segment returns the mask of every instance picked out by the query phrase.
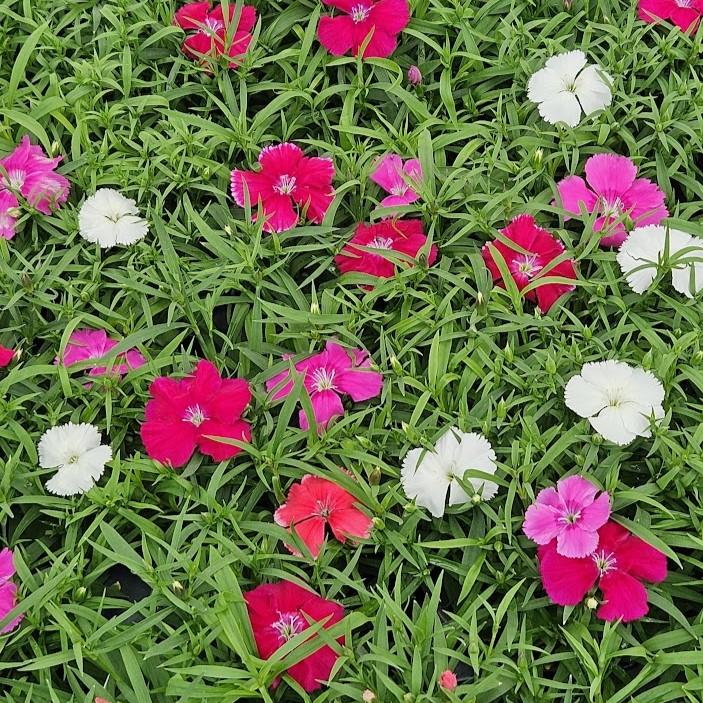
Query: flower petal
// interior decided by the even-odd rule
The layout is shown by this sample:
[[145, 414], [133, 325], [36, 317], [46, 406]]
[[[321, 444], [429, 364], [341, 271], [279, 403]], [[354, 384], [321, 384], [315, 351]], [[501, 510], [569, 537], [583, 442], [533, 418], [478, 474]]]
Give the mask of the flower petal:
[[608, 573], [601, 577], [599, 585], [604, 597], [604, 602], [597, 611], [597, 617], [606, 621], [614, 621], [620, 619], [624, 622], [629, 622], [642, 617], [648, 613], [647, 592], [643, 584], [630, 575], [618, 569], [611, 573]]

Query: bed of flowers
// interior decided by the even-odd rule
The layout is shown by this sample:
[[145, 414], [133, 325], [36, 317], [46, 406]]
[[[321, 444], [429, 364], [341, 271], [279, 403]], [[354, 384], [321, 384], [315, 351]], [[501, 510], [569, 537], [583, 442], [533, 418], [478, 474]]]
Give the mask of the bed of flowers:
[[0, 700], [8, 703], [465, 702], [665, 703], [703, 698], [703, 306], [703, 85], [700, 80], [703, 2], [696, 0], [268, 0], [176, 2], [6, 0], [0, 9]]

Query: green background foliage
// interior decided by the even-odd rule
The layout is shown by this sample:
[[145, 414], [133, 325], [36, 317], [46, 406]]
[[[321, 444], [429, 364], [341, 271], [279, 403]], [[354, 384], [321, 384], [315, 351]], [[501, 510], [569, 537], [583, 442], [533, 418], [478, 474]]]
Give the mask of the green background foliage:
[[[0, 243], [0, 342], [23, 347], [22, 361], [0, 373], [0, 542], [15, 549], [25, 621], [13, 634], [0, 638], [0, 700], [10, 703], [85, 703], [98, 694], [116, 702], [357, 701], [368, 687], [383, 701], [476, 701], [598, 703], [700, 701], [703, 694], [703, 604], [701, 473], [703, 362], [700, 301], [688, 301], [662, 283], [643, 297], [628, 291], [611, 251], [601, 250], [588, 222], [564, 221], [552, 203], [556, 179], [580, 171], [587, 156], [609, 149], [629, 156], [665, 190], [672, 225], [702, 235], [700, 40], [667, 26], [645, 26], [630, 1], [575, 1], [569, 11], [558, 0], [412, 0], [413, 19], [392, 59], [363, 62], [330, 57], [314, 37], [322, 5], [314, 0], [254, 1], [260, 17], [252, 50], [240, 70], [205, 72], [178, 51], [184, 34], [171, 24], [174, 1], [4, 0], [0, 3], [0, 154], [9, 152], [23, 134], [65, 158], [60, 170], [73, 182], [70, 202], [51, 218], [25, 213], [16, 239]], [[650, 589], [650, 616], [632, 625], [604, 625], [582, 606], [564, 609], [549, 604], [538, 579], [534, 545], [520, 534], [523, 512], [541, 488], [578, 469], [612, 492], [617, 519], [670, 556], [668, 581]], [[200, 356], [253, 383], [254, 443], [237, 459], [218, 465], [199, 455], [177, 473], [146, 458], [137, 432], [153, 376], [187, 373]], [[410, 269], [368, 291], [338, 278], [332, 260], [356, 223], [380, 218], [380, 191], [367, 180], [374, 157], [390, 151], [420, 158], [427, 180], [415, 210], [441, 252], [436, 266]], [[304, 647], [264, 662], [256, 658], [240, 591], [280, 578], [293, 578], [346, 605], [347, 618], [326, 637], [347, 636], [331, 686], [308, 696], [288, 680], [272, 691], [271, 679], [310, 650]], [[254, 166], [261, 146], [291, 139], [311, 154], [334, 157], [337, 195], [323, 226], [264, 236], [228, 196], [229, 171]], [[354, 406], [322, 436], [297, 430], [296, 395], [283, 404], [267, 400], [263, 382], [284, 367], [280, 355], [316, 352], [329, 337], [367, 349], [386, 380], [381, 398]], [[667, 416], [651, 438], [622, 449], [601, 441], [563, 403], [563, 386], [585, 361], [622, 359], [652, 369], [665, 385]], [[498, 454], [500, 491], [489, 504], [459, 506], [439, 521], [409, 504], [398, 482], [401, 458], [412, 446], [431, 445], [449, 424], [486, 434]], [[479, 250], [511, 217], [529, 211], [563, 240], [579, 262], [579, 288], [544, 317], [513, 292], [491, 287]], [[333, 478], [357, 495], [377, 520], [372, 539], [358, 548], [329, 541], [318, 561], [290, 556], [271, 517], [292, 482], [309, 472]], [[580, 47], [614, 77], [613, 107], [572, 130], [547, 126], [526, 98], [526, 80], [552, 53]], [[42, 484], [52, 472], [37, 468], [36, 442], [48, 427], [71, 420], [98, 424], [116, 454], [98, 487], [78, 499], [47, 495]], [[130, 248], [102, 251], [77, 236], [77, 208], [99, 186], [114, 186], [136, 200], [152, 226], [147, 239]], [[52, 360], [78, 326], [104, 327], [124, 340], [115, 353], [137, 344], [150, 361], [120, 382], [100, 381], [86, 389], [82, 368], [60, 369]], [[439, 691], [436, 677], [448, 665], [459, 673], [460, 686], [452, 696]], [[405, 70], [417, 63], [425, 78], [417, 90], [406, 85]]]

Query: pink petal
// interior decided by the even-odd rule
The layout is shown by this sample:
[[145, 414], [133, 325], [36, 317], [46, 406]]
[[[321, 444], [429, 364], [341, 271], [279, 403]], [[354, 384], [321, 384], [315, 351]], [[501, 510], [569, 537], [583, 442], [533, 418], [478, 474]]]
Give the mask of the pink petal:
[[547, 544], [559, 534], [562, 528], [558, 520], [560, 514], [552, 507], [538, 502], [529, 506], [526, 512], [523, 526], [523, 530], [526, 536], [538, 544], [543, 545]]
[[351, 396], [355, 402], [364, 401], [378, 396], [381, 392], [383, 384], [383, 377], [381, 373], [371, 370], [349, 370], [337, 375], [335, 379], [335, 384], [339, 390]]
[[617, 553], [618, 567], [622, 570], [628, 572], [634, 577], [655, 583], [663, 582], [667, 576], [667, 560], [666, 555], [634, 535], [630, 535], [618, 548]]
[[591, 589], [598, 579], [599, 571], [594, 562], [591, 558], [569, 559], [558, 554], [556, 550], [556, 539], [549, 544], [539, 548], [538, 553], [540, 573], [544, 587], [551, 600], [560, 605], [576, 605], [582, 601], [587, 592]]
[[352, 48], [354, 41], [354, 24], [350, 16], [338, 16], [334, 17], [324, 16], [320, 20], [318, 26], [318, 38], [320, 42], [328, 52], [334, 56], [342, 56], [348, 53]]
[[210, 399], [207, 404], [209, 415], [216, 420], [227, 423], [239, 419], [244, 412], [251, 401], [252, 396], [249, 384], [245, 379], [223, 379], [218, 391], [215, 396]]
[[599, 489], [591, 482], [580, 476], [577, 475], [564, 478], [558, 481], [557, 486], [557, 490], [560, 497], [569, 511], [574, 512], [580, 511], [583, 507], [592, 503]]
[[334, 166], [331, 159], [320, 157], [303, 157], [296, 173], [297, 182], [296, 187], [292, 194], [293, 198], [307, 218], [316, 223], [321, 223], [334, 197], [334, 190], [331, 184], [335, 174]]
[[263, 230], [267, 232], [275, 232], [280, 233], [291, 229], [297, 225], [298, 221], [298, 215], [293, 207], [293, 202], [290, 196], [274, 194], [267, 196], [263, 203], [263, 214], [265, 219]]
[[575, 176], [569, 176], [558, 183], [557, 187], [561, 206], [567, 211], [576, 215], [580, 215], [582, 211], [589, 213], [593, 211], [596, 205], [597, 197], [587, 186], [585, 182], [581, 177]]
[[419, 195], [408, 187], [403, 195], [391, 195], [386, 197], [381, 200], [380, 205], [383, 207], [393, 207], [404, 206], [415, 202], [419, 199]]
[[[7, 616], [17, 605], [17, 587], [13, 582], [8, 582], [0, 586], [0, 620]], [[0, 630], [0, 634], [7, 634], [16, 628], [23, 619], [24, 615], [20, 615], [8, 623]]]
[[[391, 56], [397, 47], [397, 39], [396, 35], [384, 31], [380, 25], [376, 24], [372, 30], [373, 32], [372, 36], [364, 51], [363, 58], [386, 58]], [[366, 33], [358, 42], [355, 52], [356, 55], [366, 37]]]
[[597, 611], [597, 616], [601, 619], [607, 621], [614, 621], [620, 619], [624, 622], [629, 622], [642, 617], [648, 613], [647, 592], [644, 586], [638, 580], [618, 569], [601, 577], [599, 586], [604, 598], [604, 602]]
[[21, 192], [27, 200], [29, 204], [44, 214], [49, 215], [67, 200], [70, 189], [70, 182], [63, 176], [50, 170], [43, 170], [29, 173], [22, 186]]
[[[294, 529], [298, 536], [306, 546], [313, 558], [318, 558], [324, 541], [326, 520], [316, 515], [302, 521], [294, 523], [290, 532]], [[291, 544], [286, 543], [286, 547], [297, 556], [301, 556], [301, 553]]]
[[630, 217], [636, 226], [653, 225], [658, 225], [669, 215], [668, 211], [664, 204], [665, 197], [659, 186], [645, 178], [637, 178], [627, 192], [623, 194], [622, 199], [625, 209], [630, 211]]
[[256, 210], [258, 206], [259, 201], [264, 199], [274, 192], [272, 186], [273, 182], [270, 177], [261, 172], [243, 171], [235, 169], [231, 174], [231, 190], [233, 198], [239, 207], [245, 207], [245, 203], [247, 199], [252, 210]]
[[370, 536], [373, 525], [373, 520], [356, 507], [332, 510], [328, 520], [330, 527], [334, 535], [339, 541], [344, 542], [347, 537], [355, 537], [365, 539]]
[[0, 584], [9, 579], [15, 574], [15, 570], [13, 558], [13, 553], [9, 548], [4, 548], [0, 553]]
[[397, 34], [407, 27], [410, 19], [410, 10], [408, 0], [381, 0], [373, 6], [370, 15], [370, 19], [379, 28], [383, 31], [389, 34]]
[[303, 153], [300, 147], [292, 143], [285, 142], [279, 144], [267, 146], [262, 149], [259, 156], [259, 163], [262, 169], [274, 181], [279, 175], [292, 175], [298, 170], [299, 164], [303, 157]]
[[[340, 396], [334, 390], [324, 390], [312, 394], [311, 399], [315, 421], [319, 429], [324, 429], [333, 417], [344, 415], [344, 410]], [[303, 430], [309, 429], [308, 417], [302, 409], [299, 414], [300, 425]]]
[[594, 502], [582, 509], [578, 525], [583, 529], [594, 532], [601, 528], [608, 520], [611, 512], [610, 497], [607, 493], [603, 492]]
[[389, 193], [396, 189], [404, 187], [406, 183], [402, 175], [403, 169], [403, 160], [398, 154], [389, 154], [384, 156], [378, 161], [376, 166], [370, 175], [370, 179]]
[[210, 1], [206, 0], [202, 2], [192, 2], [182, 6], [174, 15], [174, 23], [184, 29], [198, 29], [203, 26], [207, 18], [210, 7]]
[[593, 553], [598, 545], [598, 536], [597, 532], [593, 532], [582, 529], [579, 524], [572, 524], [565, 527], [560, 533], [557, 538], [557, 552], [564, 557], [575, 558], [585, 557]]
[[197, 429], [197, 441], [200, 451], [217, 462], [232, 458], [242, 451], [240, 447], [219, 441], [215, 437], [226, 438], [248, 443], [251, 439], [251, 429], [249, 424], [240, 420], [228, 423], [207, 419]]
[[192, 58], [201, 59], [206, 56], [212, 56], [218, 53], [214, 38], [207, 34], [199, 32], [190, 35], [186, 38], [181, 47], [184, 54]]
[[594, 155], [588, 159], [585, 165], [586, 179], [589, 185], [598, 195], [602, 195], [609, 200], [622, 196], [632, 185], [637, 173], [637, 168], [629, 158], [616, 154], [604, 153]]
[[197, 434], [195, 426], [190, 423], [179, 420], [173, 421], [165, 420], [148, 420], [141, 425], [140, 434], [148, 456], [152, 459], [176, 468], [183, 466], [188, 462], [196, 448], [196, 438]]

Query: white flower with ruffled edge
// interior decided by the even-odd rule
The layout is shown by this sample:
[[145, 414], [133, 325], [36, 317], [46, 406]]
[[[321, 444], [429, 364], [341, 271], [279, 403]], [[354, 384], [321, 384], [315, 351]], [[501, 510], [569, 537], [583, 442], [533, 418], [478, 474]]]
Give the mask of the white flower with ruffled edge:
[[657, 225], [650, 225], [634, 229], [620, 247], [616, 258], [628, 284], [634, 292], [641, 294], [651, 286], [661, 266], [666, 260], [671, 267], [672, 283], [675, 290], [691, 298], [703, 289], [703, 240], [682, 231]]
[[611, 360], [584, 364], [580, 374], [571, 378], [565, 387], [565, 401], [567, 406], [581, 417], [587, 418], [594, 429], [607, 440], [622, 446], [629, 444], [637, 437], [651, 437], [650, 418], [661, 419], [664, 415], [663, 402], [665, 393], [661, 382], [650, 372], [620, 361]]
[[585, 53], [579, 49], [549, 57], [544, 67], [532, 75], [528, 83], [528, 99], [538, 105], [540, 115], [551, 124], [564, 123], [571, 127], [578, 126], [583, 113], [589, 115], [610, 105], [612, 100], [611, 84], [613, 79], [596, 65], [588, 64]]
[[91, 489], [104, 472], [106, 462], [111, 461], [112, 453], [110, 446], [101, 444], [101, 433], [95, 426], [85, 423], [77, 424], [69, 423], [53, 427], [45, 432], [38, 443], [39, 465], [43, 468], [56, 468], [56, 473], [46, 484], [46, 489], [50, 492], [63, 497], [83, 493]]
[[[436, 443], [433, 452], [422, 448], [412, 449], [405, 457], [401, 472], [401, 483], [406, 494], [410, 499], [414, 499], [417, 505], [428, 509], [434, 517], [443, 517], [447, 493], [449, 491], [449, 505], [463, 504], [472, 500], [456, 479], [462, 478], [467, 471], [473, 469], [489, 474], [494, 474], [497, 467], [495, 461], [496, 457], [491, 445], [485, 437], [476, 433], [465, 433], [454, 427], [450, 427]], [[498, 488], [497, 483], [477, 478], [469, 478], [466, 482], [472, 486], [476, 494], [486, 501], [496, 495]]]
[[135, 201], [110, 188], [101, 188], [94, 194], [86, 199], [79, 212], [79, 233], [86, 240], [93, 243], [97, 242], [101, 248], [108, 248], [118, 245], [130, 245], [144, 238], [150, 229], [148, 223], [141, 217]]

